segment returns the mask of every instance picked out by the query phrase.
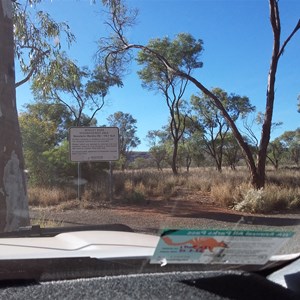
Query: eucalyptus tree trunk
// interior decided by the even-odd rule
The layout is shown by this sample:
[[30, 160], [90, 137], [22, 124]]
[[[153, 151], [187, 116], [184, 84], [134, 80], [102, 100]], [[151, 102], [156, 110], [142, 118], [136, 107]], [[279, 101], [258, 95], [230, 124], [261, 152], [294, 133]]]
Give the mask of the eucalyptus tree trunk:
[[24, 162], [22, 150], [22, 145], [16, 105], [15, 81], [14, 58], [14, 46], [13, 31], [12, 12], [12, 0], [0, 0], [0, 231], [10, 231], [18, 229], [21, 226], [25, 226], [29, 224], [29, 216], [26, 186], [24, 171]]
[[269, 0], [270, 12], [270, 20], [273, 33], [273, 48], [268, 77], [267, 91], [266, 98], [266, 104], [264, 117], [264, 121], [262, 126], [261, 139], [260, 141], [257, 159], [257, 167], [256, 176], [252, 177], [252, 181], [254, 186], [258, 188], [263, 187], [265, 182], [265, 172], [267, 156], [267, 150], [270, 139], [275, 96], [275, 85], [277, 69], [280, 58], [284, 51], [286, 46], [291, 39], [294, 35], [300, 28], [300, 19], [294, 29], [282, 44], [280, 43], [281, 37], [281, 24], [280, 20], [278, 4], [278, 0]]
[[177, 159], [178, 153], [178, 140], [175, 139], [173, 142], [173, 146], [172, 161], [171, 166], [173, 174], [174, 175], [178, 175]]

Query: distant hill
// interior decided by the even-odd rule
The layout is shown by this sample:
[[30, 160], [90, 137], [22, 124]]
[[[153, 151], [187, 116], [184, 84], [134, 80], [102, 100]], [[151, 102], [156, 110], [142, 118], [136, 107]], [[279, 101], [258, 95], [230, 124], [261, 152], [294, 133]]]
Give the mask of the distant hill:
[[146, 160], [151, 159], [151, 154], [149, 152], [145, 151], [132, 151], [128, 153], [128, 160], [130, 163], [135, 161], [138, 158], [142, 158]]

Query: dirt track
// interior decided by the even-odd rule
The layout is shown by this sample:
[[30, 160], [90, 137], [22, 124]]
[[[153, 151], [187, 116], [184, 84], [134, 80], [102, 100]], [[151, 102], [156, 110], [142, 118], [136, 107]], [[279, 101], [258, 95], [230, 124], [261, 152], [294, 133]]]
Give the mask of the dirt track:
[[153, 233], [162, 228], [245, 228], [261, 228], [279, 227], [292, 227], [300, 224], [300, 217], [299, 213], [289, 214], [256, 215], [237, 212], [218, 207], [213, 204], [196, 203], [187, 202], [169, 201], [164, 205], [159, 207], [154, 203], [147, 205], [138, 206], [134, 205], [118, 205], [118, 207], [85, 209], [80, 208], [62, 211], [56, 209], [42, 208], [32, 208], [30, 213], [32, 219], [41, 219], [55, 222], [64, 226], [79, 225], [111, 224], [116, 223], [121, 223], [129, 226], [138, 231]]
[[[300, 252], [300, 218], [296, 215], [250, 216], [233, 213], [229, 214], [216, 210], [198, 212], [182, 215], [179, 214], [167, 215], [163, 213], [151, 213], [146, 210], [138, 209], [127, 210], [129, 209], [82, 209], [70, 210], [62, 212], [47, 210], [47, 215], [49, 220], [61, 223], [63, 226], [82, 225], [109, 224], [124, 224], [130, 226], [134, 231], [144, 233], [159, 234], [159, 229], [168, 228], [203, 228], [233, 229], [274, 230], [293, 231], [296, 233], [294, 237], [280, 252], [281, 254], [290, 253], [296, 253]], [[32, 218], [39, 218], [41, 215], [46, 216], [43, 211], [39, 210], [32, 210], [30, 214]]]
[[130, 226], [134, 231], [146, 233], [158, 234], [160, 229], [167, 228], [171, 229], [180, 228], [208, 228], [227, 229], [278, 230], [295, 231], [296, 235], [289, 247], [288, 252], [300, 252], [300, 212], [276, 213], [265, 215], [240, 213], [235, 211], [226, 209], [216, 205], [211, 199], [205, 195], [198, 195], [197, 199], [190, 199], [188, 196], [183, 199], [178, 198], [169, 200], [154, 200], [148, 201], [141, 205], [128, 204], [121, 201], [112, 204], [98, 205], [89, 209], [75, 208], [63, 210], [59, 207], [47, 208], [31, 208], [30, 213], [31, 219], [36, 221], [41, 220], [45, 222], [49, 221], [60, 226], [85, 225], [108, 224], [124, 224]]

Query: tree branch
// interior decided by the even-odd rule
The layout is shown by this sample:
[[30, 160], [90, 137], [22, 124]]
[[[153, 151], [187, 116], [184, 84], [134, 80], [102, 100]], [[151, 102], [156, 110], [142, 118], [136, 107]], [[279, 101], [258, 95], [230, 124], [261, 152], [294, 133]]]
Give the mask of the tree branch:
[[16, 88], [20, 86], [30, 80], [30, 79], [36, 70], [37, 66], [39, 62], [42, 58], [44, 56], [45, 56], [50, 53], [50, 50], [46, 50], [48, 51], [40, 52], [37, 55], [37, 56], [32, 63], [32, 66], [30, 71], [24, 79], [20, 80], [20, 81], [15, 83], [15, 86]]
[[285, 41], [281, 47], [279, 52], [278, 54], [278, 58], [282, 55], [284, 51], [286, 46], [291, 39], [296, 33], [300, 28], [300, 19], [299, 19], [297, 24], [294, 29]]

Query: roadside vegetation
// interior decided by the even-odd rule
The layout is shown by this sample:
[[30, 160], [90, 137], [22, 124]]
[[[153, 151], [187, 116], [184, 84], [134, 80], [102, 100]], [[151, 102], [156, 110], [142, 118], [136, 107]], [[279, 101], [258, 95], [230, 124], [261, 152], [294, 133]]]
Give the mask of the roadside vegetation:
[[288, 211], [292, 211], [300, 208], [300, 188], [299, 184], [300, 168], [289, 168], [276, 170], [268, 169], [267, 174], [267, 184], [263, 189], [255, 190], [249, 185], [247, 169], [240, 167], [235, 170], [225, 169], [221, 173], [210, 167], [193, 168], [188, 172], [174, 176], [171, 169], [166, 169], [159, 171], [152, 169], [116, 171], [113, 177], [113, 198], [110, 199], [108, 174], [102, 177], [102, 182], [87, 184], [82, 191], [80, 199], [78, 199], [76, 185], [62, 188], [29, 187], [29, 206], [34, 207], [50, 207], [60, 210], [83, 208], [116, 207], [124, 205], [129, 206], [141, 206], [154, 205], [158, 207], [166, 205], [170, 199], [178, 199], [178, 201], [209, 201], [209, 203], [219, 207], [245, 212], [256, 213], [264, 213]]
[[[300, 30], [300, 21], [296, 23], [293, 30], [286, 28], [285, 17], [281, 24], [279, 2], [275, 0], [269, 0], [270, 24], [272, 29], [273, 45], [270, 68], [266, 74], [267, 88], [264, 112], [258, 112], [248, 96], [222, 89], [217, 77], [213, 88], [205, 88], [205, 70], [200, 74], [205, 41], [187, 32], [165, 37], [155, 37], [141, 45], [129, 40], [124, 34], [133, 30], [138, 20], [137, 10], [129, 7], [121, 0], [92, 1], [97, 9], [106, 11], [104, 22], [110, 31], [104, 36], [95, 28], [97, 43], [92, 64], [85, 66], [68, 51], [76, 39], [67, 23], [54, 20], [44, 8], [41, 0], [17, 1], [3, 0], [6, 10], [0, 10], [0, 43], [9, 46], [0, 48], [0, 58], [9, 65], [0, 64], [0, 76], [10, 79], [1, 83], [0, 141], [0, 168], [0, 204], [0, 231], [10, 231], [29, 224], [29, 215], [25, 177], [21, 175], [25, 169], [29, 175], [28, 188], [29, 206], [61, 209], [127, 205], [162, 205], [175, 198], [179, 201], [197, 201], [197, 197], [207, 199], [216, 205], [240, 211], [265, 212], [299, 208], [299, 170], [284, 170], [283, 165], [294, 165], [299, 167], [300, 151], [300, 128], [285, 132], [274, 140], [270, 140], [272, 130], [278, 124], [273, 118], [275, 95], [277, 70], [283, 53], [288, 53], [290, 42]], [[98, 114], [109, 101], [107, 96], [112, 88], [123, 87], [130, 63], [136, 64], [140, 67], [137, 73], [144, 88], [160, 96], [168, 109], [164, 127], [150, 129], [147, 135], [150, 159], [141, 158], [132, 160], [132, 150], [142, 142], [137, 135], [137, 119], [128, 112], [116, 111], [106, 119], [107, 123], [100, 126], [115, 126], [119, 128], [119, 138], [120, 160], [114, 163], [113, 194], [110, 194], [108, 162], [82, 164], [81, 169], [69, 160], [68, 129], [73, 126], [98, 126]], [[32, 97], [22, 111], [17, 115], [15, 89], [26, 83], [30, 85]], [[21, 73], [21, 78], [14, 78], [8, 71], [14, 69], [14, 62]], [[12, 162], [19, 164], [12, 174], [7, 171]], [[76, 185], [76, 177], [83, 179], [79, 194]], [[281, 25], [284, 31], [291, 34], [281, 37]], [[12, 11], [12, 17], [7, 17], [6, 11]], [[272, 165], [272, 172], [267, 168]]]

